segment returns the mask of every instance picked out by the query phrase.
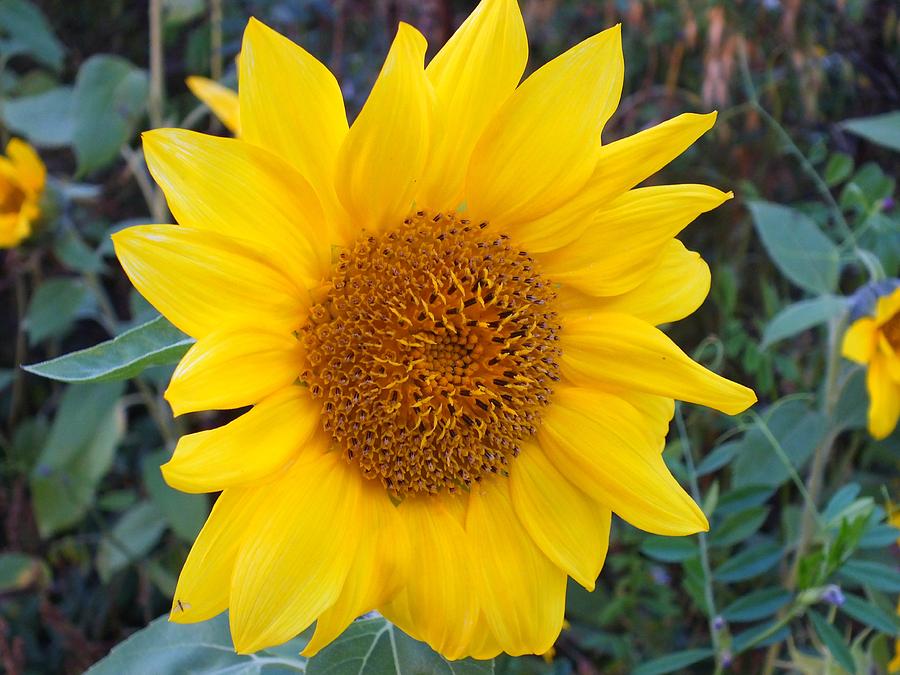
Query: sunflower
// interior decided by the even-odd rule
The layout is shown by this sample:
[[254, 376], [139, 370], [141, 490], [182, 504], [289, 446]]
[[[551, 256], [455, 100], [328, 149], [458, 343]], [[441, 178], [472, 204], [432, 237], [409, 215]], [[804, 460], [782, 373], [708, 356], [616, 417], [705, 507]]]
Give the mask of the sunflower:
[[39, 203], [45, 187], [46, 173], [45, 166], [34, 149], [27, 142], [14, 138], [7, 143], [6, 156], [0, 156], [0, 248], [12, 248], [30, 235], [33, 223], [40, 215]]
[[707, 264], [673, 237], [699, 214], [720, 205], [731, 195], [701, 184], [632, 188], [677, 156], [714, 124], [715, 115], [686, 114], [624, 140], [601, 146], [600, 133], [621, 98], [623, 59], [619, 26], [593, 36], [548, 63], [519, 84], [528, 56], [523, 20], [515, 0], [484, 0], [426, 67], [424, 36], [402, 23], [367, 101], [350, 128], [335, 77], [310, 54], [254, 19], [246, 26], [239, 65], [240, 139], [219, 138], [174, 128], [144, 134], [146, 160], [179, 224], [131, 227], [113, 236], [118, 257], [134, 285], [161, 313], [197, 340], [176, 369], [166, 395], [175, 413], [253, 407], [222, 427], [183, 436], [162, 472], [171, 486], [191, 493], [222, 491], [179, 576], [171, 619], [198, 622], [229, 609], [232, 638], [239, 653], [284, 642], [317, 622], [305, 654], [315, 654], [358, 616], [373, 609], [450, 659], [547, 652], [563, 624], [567, 575], [592, 590], [606, 555], [612, 512], [641, 529], [665, 535], [685, 535], [708, 529], [707, 518], [668, 471], [661, 455], [676, 397], [734, 414], [754, 403], [754, 393], [695, 364], [655, 326], [693, 313], [709, 292]]
[[191, 76], [186, 79], [186, 83], [191, 92], [206, 105], [232, 134], [238, 135], [240, 127], [239, 118], [239, 103], [237, 93], [225, 86], [211, 79], [199, 76]]
[[875, 439], [884, 439], [893, 431], [900, 416], [900, 288], [892, 285], [891, 290], [877, 298], [872, 315], [862, 316], [852, 323], [844, 335], [841, 352], [848, 359], [867, 366], [866, 382], [870, 400], [868, 412], [868, 430]]

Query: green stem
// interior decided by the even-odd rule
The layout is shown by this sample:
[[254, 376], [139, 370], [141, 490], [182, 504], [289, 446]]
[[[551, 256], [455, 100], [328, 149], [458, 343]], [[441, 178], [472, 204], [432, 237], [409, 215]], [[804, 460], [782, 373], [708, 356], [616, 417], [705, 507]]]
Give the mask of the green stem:
[[[162, 18], [163, 6], [163, 0], [150, 0], [149, 7], [150, 41], [150, 77], [148, 107], [151, 128], [159, 128], [164, 126], [165, 93], [165, 78], [163, 52], [163, 23]], [[166, 222], [167, 211], [164, 197], [161, 190], [155, 188], [150, 204], [151, 214], [155, 222], [160, 223]]]

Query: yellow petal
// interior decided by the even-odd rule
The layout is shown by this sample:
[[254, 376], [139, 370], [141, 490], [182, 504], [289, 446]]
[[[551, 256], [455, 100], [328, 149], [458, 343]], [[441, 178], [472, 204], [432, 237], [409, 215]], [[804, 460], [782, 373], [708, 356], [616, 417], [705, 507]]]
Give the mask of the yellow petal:
[[230, 614], [231, 634], [237, 652], [248, 653], [285, 642], [304, 630], [324, 611], [336, 601], [353, 560], [360, 537], [360, 482], [358, 470], [345, 462], [340, 453], [317, 451], [304, 461], [298, 462], [275, 481], [266, 484], [267, 498], [247, 527], [248, 532], [236, 560], [231, 585]]
[[700, 185], [674, 185], [642, 188], [629, 191], [595, 214], [591, 228], [569, 245], [538, 257], [544, 273], [555, 282], [573, 287], [589, 295], [604, 296], [619, 295], [632, 289], [648, 278], [661, 262], [661, 257], [672, 238], [700, 214], [716, 207], [732, 196], [711, 187]]
[[594, 224], [593, 214], [610, 200], [622, 194], [656, 172], [679, 155], [714, 124], [716, 112], [705, 115], [684, 114], [639, 133], [602, 147], [593, 174], [581, 190], [564, 204], [544, 216], [517, 225], [515, 235], [517, 242], [526, 250], [533, 253], [555, 250], [573, 241]]
[[516, 0], [482, 0], [472, 13], [437, 54], [426, 69], [426, 74], [434, 88], [438, 105], [436, 111], [442, 121], [442, 133], [433, 140], [427, 170], [418, 200], [419, 204], [439, 210], [456, 207], [462, 201], [466, 171], [474, 146], [485, 127], [519, 82], [528, 59], [528, 46], [524, 23]]
[[475, 659], [484, 660], [495, 658], [503, 651], [496, 637], [491, 630], [484, 613], [485, 612], [481, 612], [475, 629], [472, 635], [472, 640], [466, 652], [468, 657]]
[[900, 286], [890, 294], [880, 297], [876, 303], [875, 314], [876, 323], [880, 326], [887, 322], [900, 312]]
[[729, 414], [737, 414], [756, 402], [756, 396], [750, 389], [721, 377], [693, 361], [663, 333], [649, 324], [624, 314], [606, 314], [597, 312], [567, 315], [561, 338], [561, 373], [572, 383], [580, 386], [611, 385], [705, 405]]
[[660, 438], [649, 430], [644, 419], [635, 408], [622, 399], [602, 391], [562, 386], [558, 388], [539, 428], [537, 440], [559, 471], [586, 493], [636, 527], [652, 533], [667, 535], [684, 535], [707, 530], [708, 523], [703, 513], [672, 476], [659, 453]]
[[671, 421], [674, 416], [674, 399], [632, 390], [617, 388], [610, 388], [608, 392], [626, 401], [635, 408], [645, 421], [649, 432], [660, 440], [659, 451], [663, 450], [665, 446], [665, 438], [669, 431]]
[[252, 17], [245, 30], [240, 62], [239, 87], [242, 137], [275, 153], [294, 166], [313, 186], [328, 214], [333, 217], [337, 202], [334, 190], [334, 173], [339, 149], [349, 129], [341, 90], [335, 78], [324, 65], [302, 48]]
[[257, 403], [266, 396], [293, 383], [303, 369], [301, 346], [295, 336], [288, 332], [278, 333], [244, 326], [236, 329], [217, 330], [205, 336], [193, 345], [177, 366], [165, 395], [175, 415], [202, 410], [237, 408]]
[[611, 514], [610, 509], [599, 505], [565, 478], [547, 458], [540, 446], [534, 443], [526, 443], [510, 469], [510, 489], [516, 512], [531, 537], [550, 560], [588, 590], [592, 591], [606, 556], [609, 541]]
[[239, 104], [237, 92], [211, 79], [198, 76], [191, 76], [186, 79], [186, 83], [191, 92], [206, 105], [221, 122], [234, 134], [238, 135], [240, 130], [239, 119]]
[[32, 194], [40, 192], [44, 188], [46, 177], [46, 167], [33, 147], [20, 139], [12, 138], [7, 145], [6, 154], [14, 166], [17, 179], [26, 191]]
[[503, 651], [514, 656], [525, 654], [543, 654], [553, 645], [562, 628], [565, 605], [566, 574], [545, 556], [524, 527], [512, 504], [508, 478], [490, 478], [472, 486], [466, 524], [466, 530], [476, 561], [475, 590], [479, 595], [486, 620]]
[[233, 421], [221, 427], [182, 436], [179, 440], [172, 459], [162, 466], [162, 473], [167, 483], [174, 488], [189, 493], [211, 492], [254, 482], [272, 475], [298, 455], [320, 425], [320, 407], [303, 387], [291, 386], [267, 398]]
[[600, 133], [619, 103], [624, 71], [620, 27], [616, 26], [582, 42], [542, 67], [527, 79], [510, 97], [484, 131], [475, 148], [469, 167], [466, 186], [466, 199], [474, 218], [487, 219], [500, 226], [529, 220], [548, 212], [570, 199], [585, 183], [594, 171], [600, 152]]
[[890, 435], [896, 426], [900, 413], [900, 386], [891, 378], [884, 357], [878, 353], [871, 361], [868, 366], [866, 382], [870, 400], [868, 415], [868, 427], [871, 434], [875, 439], [881, 440]]
[[341, 634], [354, 619], [388, 601], [394, 596], [404, 583], [409, 569], [410, 552], [409, 541], [396, 508], [379, 482], [360, 478], [364, 503], [359, 514], [363, 518], [359, 548], [337, 601], [318, 618], [314, 635], [303, 651], [304, 656], [311, 657]]
[[428, 158], [434, 99], [432, 88], [424, 73], [425, 38], [414, 28], [402, 22], [378, 78], [365, 104], [340, 149], [337, 168], [337, 189], [340, 199], [358, 227], [378, 230], [385, 226], [399, 226], [410, 210]]
[[116, 253], [123, 268], [138, 291], [158, 310], [180, 329], [198, 339], [218, 329], [239, 325], [263, 325], [272, 330], [290, 331], [302, 322], [306, 306], [301, 291], [277, 271], [229, 238], [210, 232], [172, 225], [148, 225], [128, 228], [112, 235]]
[[620, 295], [593, 298], [589, 306], [597, 311], [626, 313], [655, 325], [677, 321], [691, 314], [702, 304], [709, 292], [711, 279], [709, 267], [698, 253], [687, 250], [679, 240], [673, 239], [665, 245], [659, 263], [646, 279], [634, 288]]
[[842, 345], [842, 352], [843, 356], [856, 362], [864, 364], [869, 362], [876, 347], [878, 334], [875, 319], [871, 317], [862, 317], [851, 325], [845, 333]]
[[316, 195], [304, 178], [290, 166], [271, 153], [240, 140], [217, 137], [179, 129], [160, 129], [144, 133], [143, 144], [149, 169], [165, 194], [171, 211], [181, 225], [214, 232], [250, 242], [288, 274], [307, 284], [315, 282], [330, 271], [331, 245], [338, 243], [336, 234], [326, 225]]
[[398, 508], [410, 543], [410, 573], [406, 586], [395, 599], [380, 608], [384, 616], [410, 635], [427, 643], [446, 658], [458, 659], [468, 655], [468, 650], [478, 618], [479, 607], [472, 585], [473, 564], [463, 528], [446, 503], [458, 496], [406, 497]]
[[261, 490], [230, 489], [223, 492], [216, 502], [209, 517], [194, 543], [181, 571], [176, 588], [169, 620], [178, 623], [191, 623], [203, 621], [219, 614], [228, 608], [231, 580], [234, 563], [248, 524], [262, 503], [265, 492]]

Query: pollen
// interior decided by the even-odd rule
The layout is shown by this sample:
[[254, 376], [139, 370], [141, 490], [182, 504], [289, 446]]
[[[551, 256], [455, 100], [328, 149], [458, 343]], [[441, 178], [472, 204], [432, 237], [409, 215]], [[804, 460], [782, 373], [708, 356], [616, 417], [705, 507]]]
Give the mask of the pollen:
[[340, 251], [333, 276], [299, 333], [307, 363], [301, 378], [322, 406], [323, 427], [349, 462], [357, 464], [365, 477], [379, 480], [394, 496], [451, 491], [467, 487], [489, 473], [505, 474], [511, 461], [518, 455], [521, 441], [534, 434], [558, 376], [560, 324], [553, 309], [554, 286], [540, 275], [532, 258], [486, 224], [474, 224], [453, 214], [433, 214], [420, 210], [405, 220], [399, 228], [376, 235], [363, 235], [351, 248]]

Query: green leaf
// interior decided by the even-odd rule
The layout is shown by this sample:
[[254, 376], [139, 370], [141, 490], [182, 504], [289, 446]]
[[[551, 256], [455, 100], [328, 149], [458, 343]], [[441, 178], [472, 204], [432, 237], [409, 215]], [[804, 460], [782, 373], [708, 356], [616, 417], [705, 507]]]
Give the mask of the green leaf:
[[715, 547], [725, 547], [739, 543], [747, 539], [758, 531], [765, 521], [769, 513], [769, 507], [758, 506], [727, 516], [722, 523], [713, 528], [710, 533], [710, 546]]
[[0, 393], [8, 386], [12, 383], [14, 370], [5, 368], [0, 368]]
[[825, 168], [824, 177], [825, 181], [832, 187], [844, 181], [851, 173], [854, 167], [854, 163], [852, 157], [844, 153], [835, 153], [830, 156]]
[[400, 631], [382, 617], [357, 620], [338, 638], [309, 661], [306, 675], [380, 675], [384, 673], [399, 675], [417, 675], [421, 673], [455, 675], [488, 675], [494, 672], [494, 662], [468, 659], [457, 661], [448, 661], [433, 651], [426, 645], [411, 638]]
[[829, 295], [824, 295], [819, 297], [798, 302], [788, 306], [781, 311], [769, 322], [764, 331], [760, 348], [765, 349], [779, 341], [826, 322], [832, 317], [842, 312], [845, 306], [845, 298]]
[[854, 372], [845, 380], [833, 415], [833, 422], [837, 430], [861, 429], [867, 427], [867, 415], [869, 400], [865, 382], [866, 372], [864, 368], [855, 368]]
[[110, 532], [101, 539], [96, 558], [96, 566], [101, 579], [106, 584], [116, 572], [123, 569], [134, 561], [144, 557], [159, 540], [166, 528], [166, 523], [162, 514], [154, 504], [145, 501], [139, 503], [125, 512]]
[[150, 321], [127, 331], [109, 341], [47, 361], [23, 367], [29, 372], [45, 377], [66, 382], [77, 382], [82, 383], [129, 379], [141, 373], [145, 368], [176, 363], [193, 343], [193, 339], [187, 336], [173, 326], [163, 317], [157, 317]]
[[703, 458], [697, 467], [697, 472], [698, 476], [703, 476], [718, 470], [730, 462], [742, 447], [740, 441], [729, 441], [719, 446]]
[[70, 269], [80, 272], [98, 274], [104, 270], [104, 265], [102, 257], [98, 251], [92, 249], [72, 230], [67, 230], [58, 236], [54, 242], [53, 250], [58, 259]]
[[754, 591], [740, 597], [722, 610], [721, 614], [728, 622], [746, 622], [759, 620], [773, 615], [790, 601], [792, 594], [779, 587], [765, 589]]
[[6, 593], [20, 591], [35, 586], [44, 586], [50, 579], [50, 570], [46, 563], [38, 558], [22, 553], [2, 553], [0, 557], [0, 593]]
[[74, 119], [72, 115], [73, 97], [73, 87], [58, 87], [36, 95], [12, 99], [5, 102], [1, 112], [5, 123], [13, 132], [26, 138], [36, 147], [53, 148], [67, 146], [72, 143], [74, 131]]
[[824, 644], [832, 656], [848, 673], [853, 673], [857, 671], [850, 651], [839, 632], [819, 614], [813, 610], [809, 610], [808, 615], [817, 634]]
[[758, 233], [770, 257], [783, 274], [795, 284], [814, 293], [830, 293], [836, 288], [839, 271], [839, 251], [832, 241], [823, 233], [812, 219], [799, 211], [782, 205], [761, 201], [751, 201], [748, 206]]
[[900, 152], [900, 110], [864, 118], [858, 118], [845, 121], [840, 125], [845, 129], [872, 142], [887, 148]]
[[33, 4], [24, 0], [0, 0], [0, 33], [8, 37], [12, 44], [9, 50], [14, 53], [25, 53], [31, 56], [37, 61], [57, 71], [62, 68], [64, 52], [62, 46], [53, 33], [43, 13]]
[[101, 168], [117, 157], [121, 146], [130, 140], [146, 106], [148, 86], [146, 73], [121, 57], [106, 55], [95, 55], [83, 63], [76, 77], [74, 93], [74, 107], [75, 125], [73, 139], [79, 175]]
[[900, 631], [900, 619], [895, 615], [890, 614], [860, 597], [847, 593], [844, 604], [840, 607], [841, 611], [853, 618], [869, 626], [890, 636], [897, 636]]
[[145, 457], [142, 463], [142, 471], [144, 486], [154, 505], [158, 508], [168, 525], [179, 537], [188, 542], [193, 542], [203, 525], [210, 511], [208, 497], [204, 494], [190, 494], [174, 490], [165, 483], [160, 470], [160, 465], [169, 459], [169, 454], [161, 451]]
[[774, 492], [774, 488], [762, 485], [751, 485], [745, 487], [734, 489], [726, 493], [720, 498], [717, 509], [719, 515], [726, 515], [739, 512], [759, 505], [767, 502]]
[[120, 675], [132, 673], [191, 673], [195, 675], [215, 675], [226, 672], [232, 675], [258, 675], [262, 673], [304, 673], [306, 659], [297, 655], [305, 643], [305, 639], [293, 640], [275, 653], [272, 649], [263, 650], [251, 655], [239, 655], [235, 653], [229, 633], [227, 612], [207, 621], [193, 624], [169, 623], [167, 615], [161, 616], [123, 642], [112, 648], [111, 652], [86, 672], [91, 675]]
[[699, 555], [698, 547], [696, 541], [689, 537], [673, 537], [650, 535], [641, 546], [641, 551], [650, 558], [664, 562], [680, 562]]
[[893, 594], [900, 593], [900, 572], [895, 567], [874, 561], [860, 560], [849, 560], [839, 570], [839, 574], [844, 578], [859, 585], [866, 586]]
[[31, 344], [36, 344], [51, 336], [56, 337], [64, 335], [71, 327], [87, 297], [87, 290], [80, 280], [72, 278], [56, 278], [47, 280], [39, 286], [32, 297], [26, 312], [25, 325]]
[[853, 503], [861, 488], [857, 483], [850, 483], [843, 486], [835, 492], [829, 500], [825, 508], [822, 512], [822, 520], [827, 523], [832, 521], [836, 521], [843, 511]]
[[712, 649], [706, 648], [698, 648], [675, 652], [666, 655], [643, 663], [632, 671], [633, 675], [661, 675], [677, 671], [713, 657], [714, 653]]
[[41, 536], [46, 537], [78, 522], [85, 514], [94, 497], [97, 484], [109, 468], [113, 460], [116, 447], [124, 432], [124, 414], [117, 404], [124, 388], [122, 382], [71, 386], [66, 390], [46, 441], [31, 475], [30, 482], [35, 514]]
[[751, 544], [740, 553], [728, 559], [714, 570], [714, 578], [721, 582], [737, 582], [752, 578], [773, 568], [780, 559], [783, 552], [782, 547], [771, 542], [760, 544]]

